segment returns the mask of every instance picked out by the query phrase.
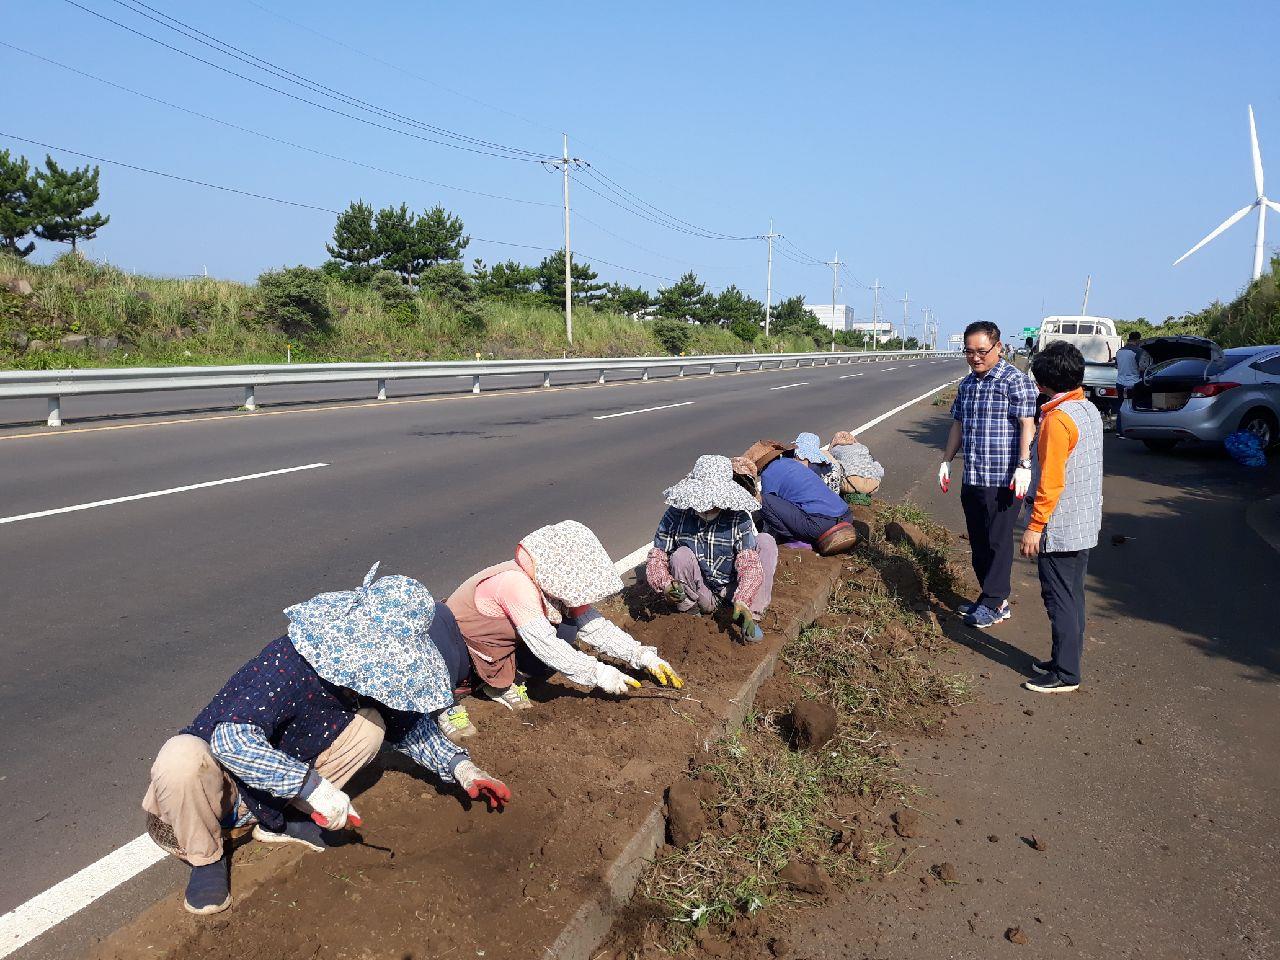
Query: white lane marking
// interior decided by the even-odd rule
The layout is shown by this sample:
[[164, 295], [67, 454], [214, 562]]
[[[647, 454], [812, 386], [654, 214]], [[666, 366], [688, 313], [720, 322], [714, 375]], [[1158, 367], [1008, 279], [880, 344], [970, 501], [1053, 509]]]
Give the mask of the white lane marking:
[[854, 373], [852, 374], [842, 375], [837, 378], [840, 379], [844, 379], [854, 377], [859, 377], [863, 375], [863, 373]]
[[909, 364], [908, 363], [908, 368], [913, 368], [917, 366], [917, 364], [913, 363]]
[[809, 382], [799, 382], [772, 387], [768, 390], [783, 390], [805, 385], [808, 385]]
[[216, 480], [103, 500], [0, 518], [0, 524], [15, 522], [54, 515], [80, 511], [98, 507], [152, 498], [200, 489], [325, 467], [328, 463], [313, 463], [305, 465]]
[[960, 381], [957, 379], [946, 382], [918, 396], [855, 428], [850, 432], [857, 434], [865, 431], [918, 402], [927, 398]]
[[[0, 917], [0, 960], [67, 919], [94, 901], [167, 856], [144, 834]], [[917, 397], [854, 429], [853, 433], [862, 433], [916, 403], [959, 381], [951, 380]], [[653, 544], [646, 543], [615, 563], [615, 568], [621, 575], [642, 564]]]
[[167, 856], [151, 839], [149, 835], [143, 834], [99, 860], [0, 917], [0, 958], [7, 956], [125, 882]]
[[891, 367], [887, 368], [884, 368], [883, 372], [888, 372], [898, 369], [895, 367]]
[[676, 403], [645, 408], [606, 415], [594, 416], [593, 420], [603, 420], [643, 413], [674, 408], [693, 404], [697, 401], [687, 401]]

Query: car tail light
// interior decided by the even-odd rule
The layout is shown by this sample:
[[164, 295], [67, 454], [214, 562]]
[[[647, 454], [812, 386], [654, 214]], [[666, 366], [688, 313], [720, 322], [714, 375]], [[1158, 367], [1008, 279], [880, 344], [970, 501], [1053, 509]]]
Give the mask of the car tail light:
[[1210, 398], [1221, 394], [1229, 390], [1241, 385], [1235, 382], [1210, 382], [1196, 386], [1191, 392], [1192, 396]]
[[1117, 390], [1114, 388], [1101, 387], [1096, 390], [1097, 394], [1104, 397], [1113, 397], [1117, 396]]

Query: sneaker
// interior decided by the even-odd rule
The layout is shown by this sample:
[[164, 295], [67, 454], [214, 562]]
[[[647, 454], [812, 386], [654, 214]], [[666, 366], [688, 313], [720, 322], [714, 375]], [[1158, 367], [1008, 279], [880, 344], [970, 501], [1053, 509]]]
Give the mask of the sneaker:
[[1040, 679], [1027, 680], [1022, 683], [1023, 688], [1033, 692], [1050, 693], [1060, 693], [1078, 691], [1079, 683], [1067, 683], [1060, 678], [1055, 671]]
[[1044, 676], [1048, 675], [1054, 671], [1054, 664], [1052, 660], [1036, 660], [1029, 665], [1032, 672], [1040, 676]]
[[974, 611], [978, 605], [977, 601], [972, 602], [965, 602], [958, 605], [955, 611], [960, 617], [966, 617]]
[[532, 702], [528, 696], [525, 684], [514, 684], [505, 689], [500, 689], [484, 683], [481, 691], [488, 697], [514, 711], [532, 709]]
[[286, 821], [281, 831], [270, 830], [259, 824], [254, 827], [253, 838], [258, 841], [270, 843], [297, 843], [319, 852], [327, 850], [329, 846], [324, 837], [322, 828], [312, 820], [295, 820], [291, 819]]
[[478, 731], [469, 718], [468, 712], [463, 705], [455, 705], [439, 712], [436, 717], [437, 724], [442, 733], [452, 742], [458, 743], [465, 738], [475, 736]]
[[982, 629], [990, 628], [1011, 617], [1008, 601], [1005, 601], [999, 609], [993, 610], [983, 604], [979, 604], [964, 617], [964, 621], [967, 625]]
[[184, 908], [190, 913], [198, 915], [206, 915], [220, 912], [228, 907], [231, 899], [229, 880], [229, 863], [225, 854], [221, 859], [211, 864], [192, 867], [184, 898]]

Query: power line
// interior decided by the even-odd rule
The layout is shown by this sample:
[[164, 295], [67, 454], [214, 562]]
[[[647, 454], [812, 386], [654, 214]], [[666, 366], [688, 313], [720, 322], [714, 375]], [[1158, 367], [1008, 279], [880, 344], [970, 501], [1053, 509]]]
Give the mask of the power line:
[[739, 241], [761, 239], [761, 235], [736, 236], [708, 229], [678, 218], [645, 201], [623, 186], [610, 178], [590, 163], [586, 163], [587, 171], [598, 180], [603, 182], [614, 190], [628, 197], [638, 205], [680, 226], [696, 231], [709, 239], [715, 239]]
[[250, 66], [314, 92], [396, 121], [479, 147], [540, 159], [546, 156], [544, 152], [515, 147], [457, 132], [441, 126], [424, 122], [326, 85], [227, 42], [149, 5], [142, 0], [112, 0], [119, 6], [191, 40]]
[[524, 157], [511, 156], [459, 143], [453, 143], [378, 122], [293, 93], [241, 73], [168, 43], [83, 5], [75, 0], [63, 0], [68, 4], [102, 20], [164, 48], [246, 82], [299, 102], [305, 103], [318, 109], [376, 128], [433, 144], [500, 159], [521, 160], [532, 162], [541, 162], [540, 156]]
[[216, 124], [315, 155], [347, 163], [369, 170], [433, 186], [492, 199], [537, 206], [558, 206], [550, 202], [511, 197], [435, 181], [399, 171], [392, 170], [304, 145], [216, 117], [131, 88], [0, 40], [0, 45], [46, 63], [125, 92]]
[[[292, 200], [158, 170], [119, 160], [107, 158], [3, 131], [0, 131], [1, 137], [63, 153], [101, 164], [105, 164], [189, 184], [284, 205], [337, 215], [341, 211], [316, 204]], [[548, 253], [558, 252], [556, 248], [481, 237], [470, 236], [471, 241], [532, 250]], [[593, 263], [598, 263], [639, 275], [672, 282], [672, 278], [650, 273], [605, 260], [583, 253]]]

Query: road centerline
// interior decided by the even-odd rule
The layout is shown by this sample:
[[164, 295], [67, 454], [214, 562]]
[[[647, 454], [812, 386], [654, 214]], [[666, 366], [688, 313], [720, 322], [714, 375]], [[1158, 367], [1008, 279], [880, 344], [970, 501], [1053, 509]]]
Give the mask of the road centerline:
[[309, 464], [169, 488], [96, 501], [5, 517], [0, 517], [0, 524], [4, 524], [129, 502], [155, 498], [167, 495], [258, 479], [311, 470], [328, 466], [328, 463], [319, 462]]
[[810, 384], [807, 381], [805, 382], [800, 382], [782, 385], [768, 388], [770, 390], [783, 390]]
[[692, 400], [668, 404], [603, 415], [592, 416], [594, 420], [603, 420], [675, 408], [694, 404], [697, 402]]

